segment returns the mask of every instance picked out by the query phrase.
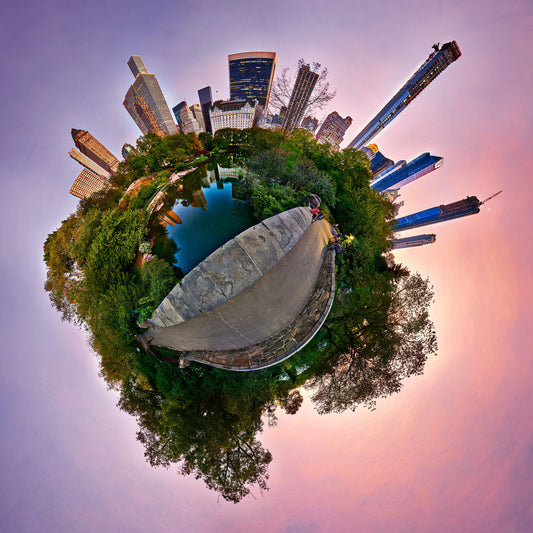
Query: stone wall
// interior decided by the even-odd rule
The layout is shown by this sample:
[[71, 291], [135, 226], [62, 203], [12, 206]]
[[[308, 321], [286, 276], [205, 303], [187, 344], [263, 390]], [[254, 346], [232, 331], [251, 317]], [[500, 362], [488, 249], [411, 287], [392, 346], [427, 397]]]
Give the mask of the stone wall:
[[311, 223], [311, 215], [309, 209], [302, 207], [297, 207], [267, 219], [240, 234], [215, 251], [189, 273], [174, 288], [156, 310], [149, 322], [156, 327], [167, 327], [187, 321], [221, 305], [253, 284], [272, 268], [294, 247]]
[[260, 343], [241, 349], [235, 350], [193, 351], [175, 352], [175, 357], [159, 356], [162, 360], [182, 365], [188, 361], [198, 362], [219, 368], [241, 371], [255, 370], [274, 365], [288, 358], [301, 349], [313, 338], [325, 321], [333, 303], [335, 292], [335, 271], [334, 266], [335, 252], [333, 247], [329, 247], [324, 255], [320, 272], [315, 286], [307, 304], [297, 316], [284, 328], [276, 334]]

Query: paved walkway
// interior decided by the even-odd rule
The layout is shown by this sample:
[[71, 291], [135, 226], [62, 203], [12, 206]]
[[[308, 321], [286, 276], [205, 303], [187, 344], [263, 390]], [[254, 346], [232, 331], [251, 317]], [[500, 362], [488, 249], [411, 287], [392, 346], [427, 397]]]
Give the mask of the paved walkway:
[[323, 262], [328, 240], [332, 235], [332, 229], [328, 222], [322, 220], [311, 224], [299, 241], [283, 259], [257, 282], [219, 307], [183, 323], [172, 326], [150, 328], [142, 337], [145, 342], [153, 345], [166, 347], [178, 351], [210, 351], [235, 350], [258, 344], [276, 335], [295, 319], [305, 307], [315, 288]]

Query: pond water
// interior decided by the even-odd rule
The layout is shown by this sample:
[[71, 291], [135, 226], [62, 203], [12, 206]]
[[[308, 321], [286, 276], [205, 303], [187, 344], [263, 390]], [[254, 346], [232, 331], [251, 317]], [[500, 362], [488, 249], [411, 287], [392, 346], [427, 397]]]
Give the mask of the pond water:
[[219, 167], [209, 171], [205, 165], [184, 178], [175, 203], [172, 209], [183, 222], [167, 226], [167, 231], [170, 238], [175, 241], [179, 249], [175, 256], [177, 264], [186, 274], [210, 254], [226, 242], [254, 224], [250, 207], [246, 202], [236, 198], [239, 193], [239, 181], [236, 171]]

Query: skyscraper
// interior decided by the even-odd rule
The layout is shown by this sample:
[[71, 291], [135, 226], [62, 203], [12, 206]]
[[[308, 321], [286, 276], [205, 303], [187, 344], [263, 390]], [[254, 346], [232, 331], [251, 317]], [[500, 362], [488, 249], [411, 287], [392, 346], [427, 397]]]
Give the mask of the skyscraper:
[[276, 53], [272, 52], [248, 52], [233, 54], [228, 56], [229, 77], [230, 89], [230, 99], [245, 99], [249, 97], [257, 100], [262, 109], [266, 109], [269, 100], [271, 87], [274, 75], [276, 63]]
[[212, 134], [212, 129], [209, 112], [210, 108], [212, 104], [212, 98], [211, 87], [207, 86], [199, 90], [198, 91], [200, 105], [202, 109], [205, 127], [205, 131]]
[[201, 106], [198, 104], [193, 104], [193, 105], [189, 107], [194, 117], [198, 123], [200, 130], [201, 131], [205, 131], [205, 125]]
[[111, 174], [102, 168], [93, 161], [84, 155], [74, 148], [69, 151], [70, 158], [71, 157], [83, 166], [92, 172], [102, 177], [107, 179], [111, 177]]
[[479, 213], [481, 202], [476, 196], [470, 196], [465, 199], [446, 205], [442, 205], [418, 212], [413, 214], [398, 218], [395, 222], [393, 228], [396, 231], [401, 231], [441, 222]]
[[420, 246], [433, 243], [436, 241], [436, 234], [425, 234], [396, 239], [393, 242], [393, 249], [400, 249]]
[[176, 118], [177, 123], [181, 130], [184, 134], [191, 133], [199, 134], [201, 130], [198, 123], [190, 109], [187, 105], [186, 101], [182, 101], [177, 105], [173, 108], [173, 112]]
[[302, 64], [299, 69], [298, 73], [288, 106], [282, 125], [286, 130], [290, 131], [298, 127], [306, 110], [310, 97], [319, 77], [318, 73], [313, 72], [308, 64]]
[[352, 118], [348, 116], [344, 119], [335, 111], [334, 111], [328, 115], [316, 135], [317, 140], [320, 142], [327, 142], [336, 150], [338, 150], [343, 139], [346, 131], [352, 122]]
[[146, 131], [147, 132], [143, 131], [144, 134], [149, 133], [153, 133], [161, 137], [167, 135], [167, 133], [159, 124], [152, 110], [144, 99], [141, 98], [134, 95], [135, 100], [134, 107], [140, 119], [146, 127]]
[[301, 128], [306, 129], [313, 133], [314, 133], [316, 129], [318, 126], [318, 121], [319, 120], [314, 117], [310, 116], [305, 116], [307, 117], [304, 117], [300, 125]]
[[348, 146], [350, 148], [360, 149], [372, 139], [405, 108], [441, 73], [453, 62], [461, 56], [461, 52], [456, 42], [453, 41], [445, 44], [440, 49], [438, 44], [434, 45], [434, 51], [428, 58], [410, 78], [396, 94], [353, 140]]
[[443, 165], [443, 158], [438, 156], [432, 156], [428, 152], [421, 155], [402, 167], [371, 183], [371, 188], [378, 191], [383, 191], [390, 188], [398, 189], [404, 185], [413, 181], [429, 173]]
[[177, 128], [173, 120], [166, 101], [154, 74], [148, 73], [140, 56], [131, 56], [128, 61], [128, 65], [135, 78], [134, 82], [130, 87], [126, 95], [123, 105], [141, 130], [145, 134], [150, 131], [146, 125], [146, 120], [139, 113], [138, 109], [135, 105], [139, 98], [145, 102], [152, 112], [159, 126], [168, 134], [172, 134], [177, 133]]
[[72, 137], [77, 148], [85, 155], [105, 170], [113, 174], [118, 170], [119, 160], [103, 145], [87, 131], [75, 129], [71, 130]]
[[88, 198], [93, 194], [109, 187], [108, 181], [104, 178], [95, 174], [84, 168], [73, 183], [69, 192], [73, 195], [81, 199]]

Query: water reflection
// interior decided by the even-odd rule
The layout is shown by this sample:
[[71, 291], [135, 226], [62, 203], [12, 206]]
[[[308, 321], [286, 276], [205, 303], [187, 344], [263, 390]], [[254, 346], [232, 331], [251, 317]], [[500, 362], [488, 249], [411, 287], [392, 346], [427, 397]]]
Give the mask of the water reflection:
[[247, 203], [241, 200], [245, 197], [240, 191], [243, 186], [236, 169], [221, 167], [215, 163], [210, 169], [205, 164], [184, 178], [169, 191], [167, 202], [169, 209], [180, 220], [177, 224], [167, 226], [168, 235], [177, 245], [179, 250], [176, 254], [176, 260], [179, 267], [186, 273], [188, 272], [219, 247], [232, 238], [254, 224], [251, 211]]

